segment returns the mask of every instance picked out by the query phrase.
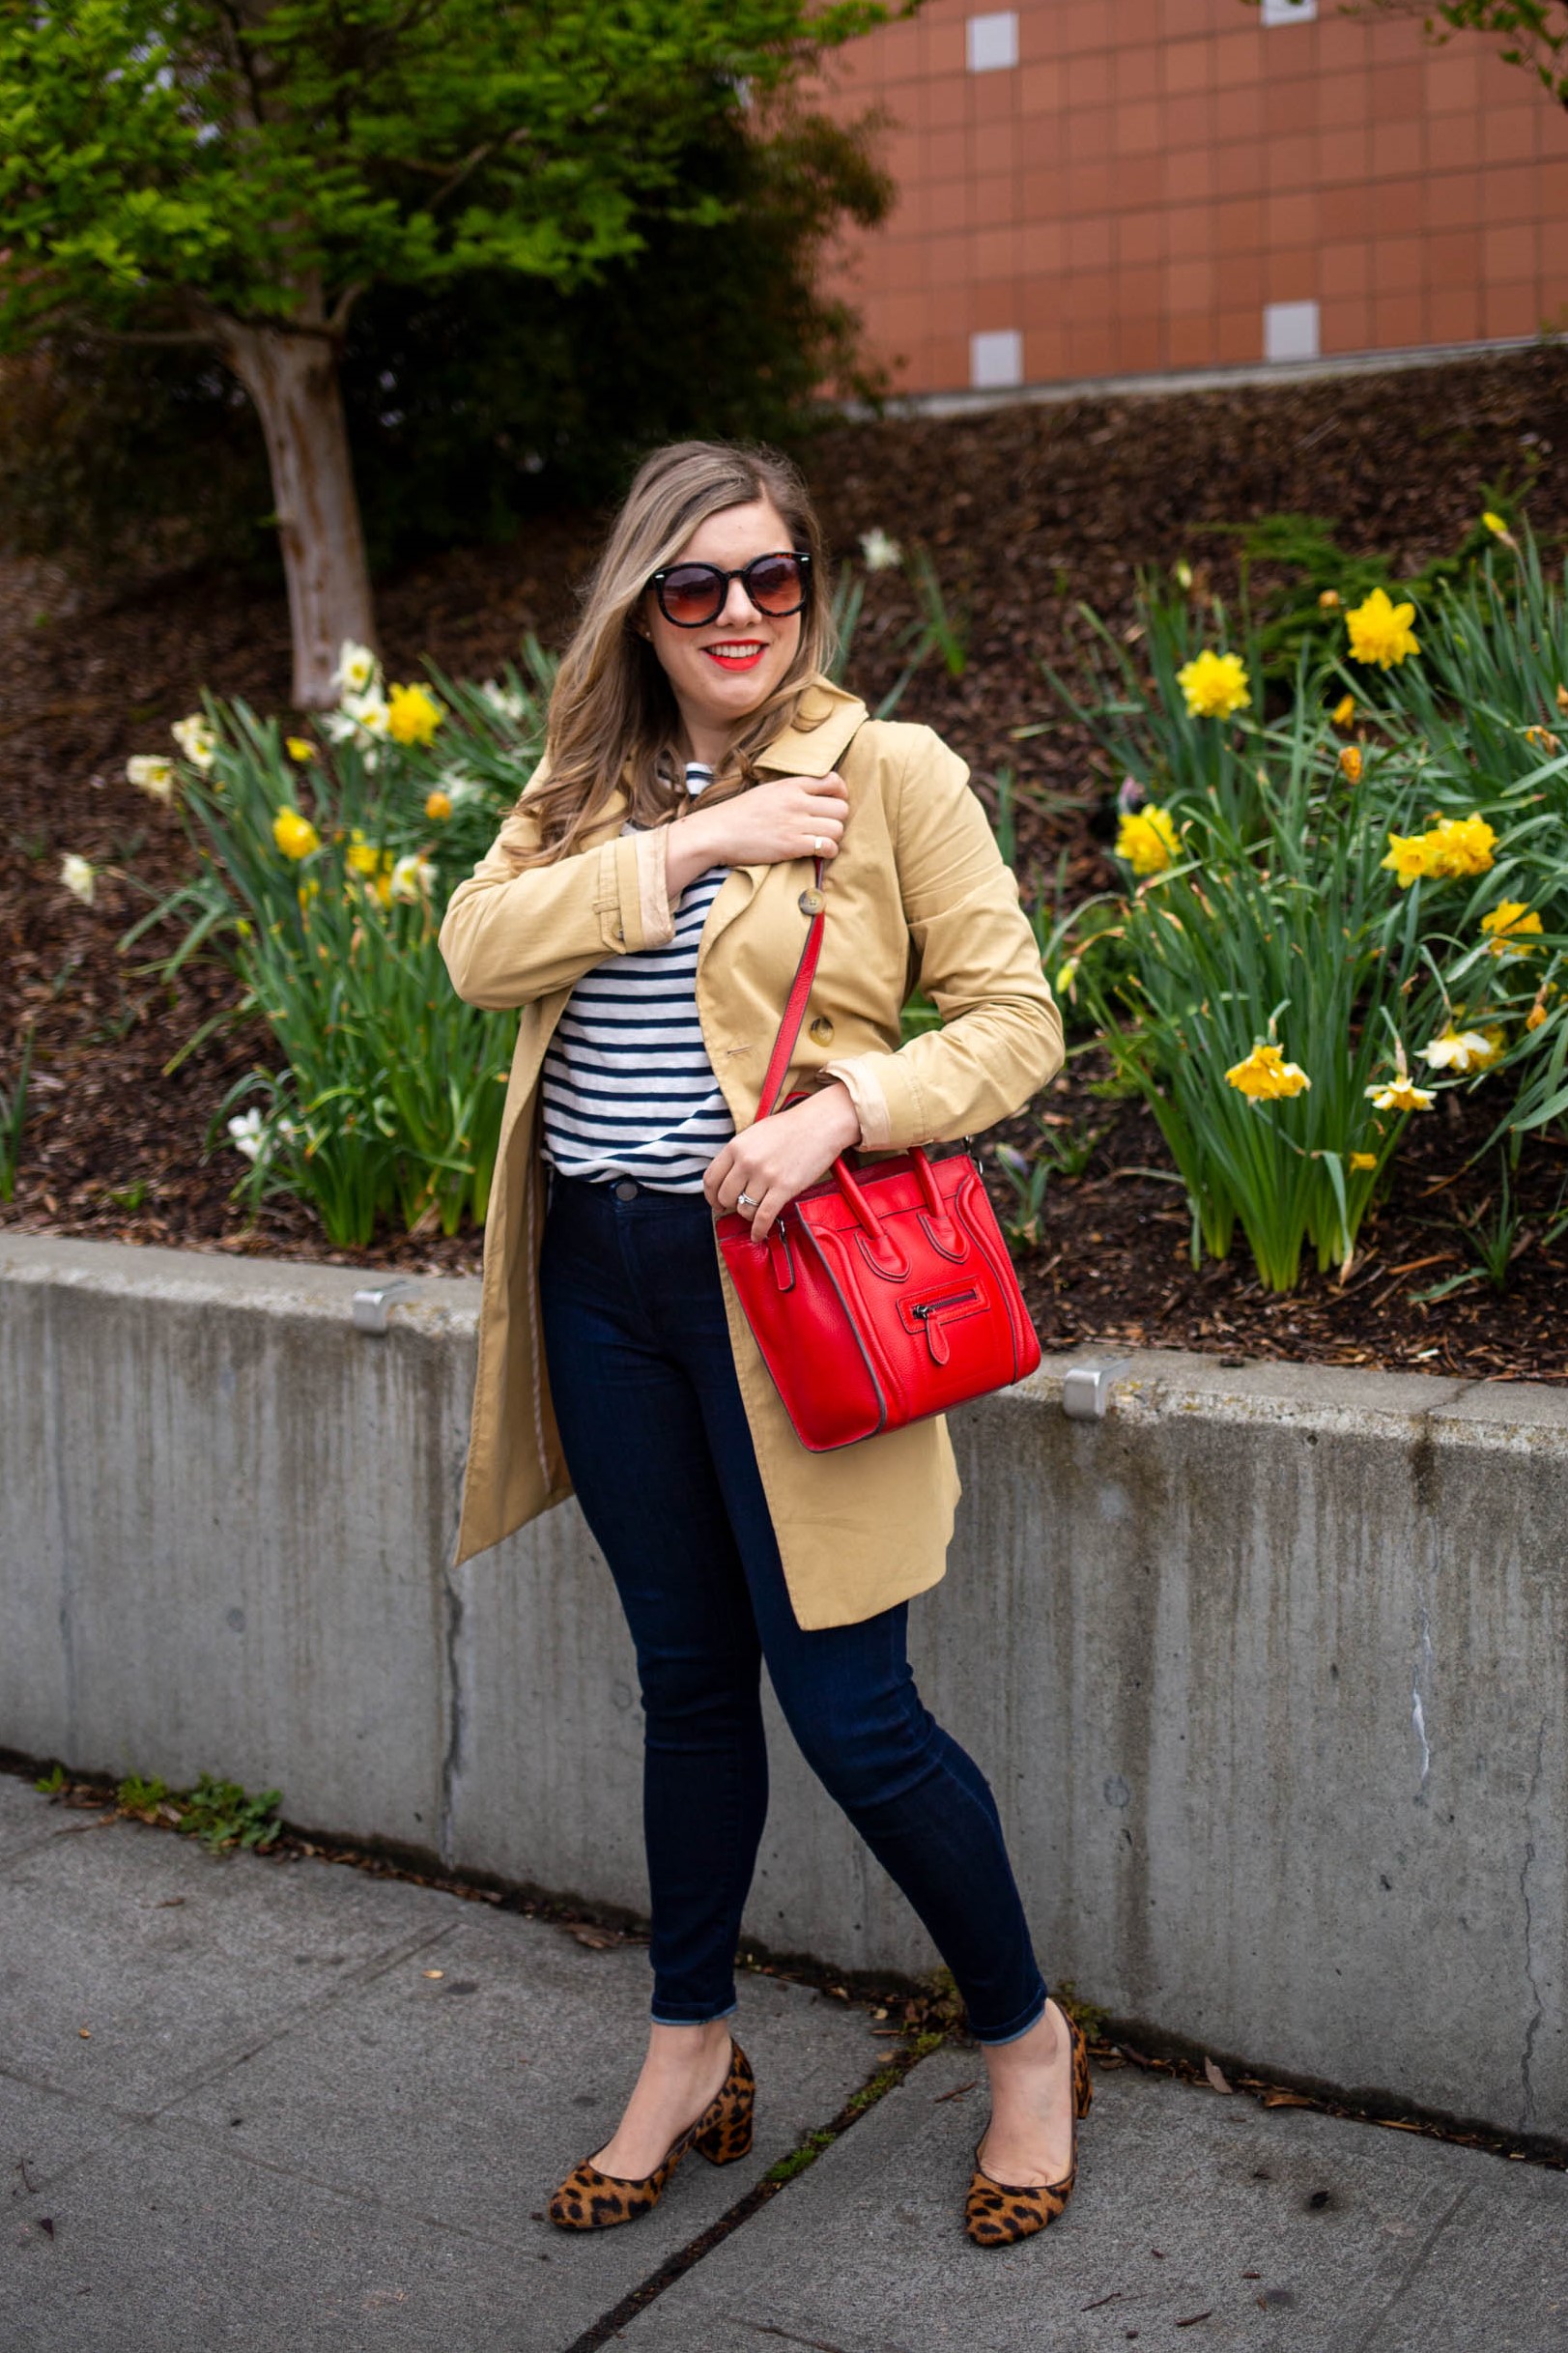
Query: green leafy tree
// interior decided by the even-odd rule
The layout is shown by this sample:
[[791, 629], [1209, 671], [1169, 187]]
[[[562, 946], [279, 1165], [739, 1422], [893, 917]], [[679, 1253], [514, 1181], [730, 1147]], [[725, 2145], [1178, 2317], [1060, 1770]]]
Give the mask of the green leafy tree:
[[[732, 211], [722, 232], [655, 214], [640, 223], [642, 248], [607, 264], [592, 283], [566, 289], [533, 278], [522, 303], [515, 275], [480, 270], [432, 287], [374, 286], [355, 308], [343, 345], [341, 384], [371, 571], [456, 544], [512, 541], [532, 515], [613, 499], [647, 447], [689, 436], [741, 437], [793, 445], [825, 416], [821, 387], [874, 401], [886, 381], [861, 355], [859, 319], [833, 292], [821, 257], [846, 222], [871, 228], [886, 216], [897, 190], [874, 158], [875, 118], [847, 123], [789, 105], [759, 130], [744, 117], [719, 113], [692, 147], [689, 169]], [[0, 360], [0, 546], [65, 560], [94, 578], [205, 561], [271, 581], [277, 562], [264, 444], [250, 401], [214, 351], [102, 340], [61, 328], [26, 355]]]
[[290, 600], [297, 703], [330, 702], [336, 649], [345, 637], [375, 644], [372, 599], [342, 397], [340, 358], [355, 306], [376, 286], [432, 291], [479, 272], [565, 291], [584, 288], [642, 245], [652, 216], [722, 233], [737, 207], [692, 165], [702, 128], [736, 117], [760, 125], [831, 49], [918, 2], [870, 0], [80, 0], [44, 9], [0, 0], [0, 351], [19, 352], [57, 331], [216, 352], [246, 390], [263, 425]]

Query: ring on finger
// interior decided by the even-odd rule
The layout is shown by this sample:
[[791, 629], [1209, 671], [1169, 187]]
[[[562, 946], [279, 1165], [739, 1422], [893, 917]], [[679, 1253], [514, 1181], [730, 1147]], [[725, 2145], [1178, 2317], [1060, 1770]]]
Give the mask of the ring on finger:
[[825, 838], [818, 836], [813, 836], [812, 840], [812, 846], [814, 853], [821, 854], [826, 846]]
[[759, 1202], [742, 1191], [737, 1199], [737, 1208], [755, 1208], [760, 1206]]

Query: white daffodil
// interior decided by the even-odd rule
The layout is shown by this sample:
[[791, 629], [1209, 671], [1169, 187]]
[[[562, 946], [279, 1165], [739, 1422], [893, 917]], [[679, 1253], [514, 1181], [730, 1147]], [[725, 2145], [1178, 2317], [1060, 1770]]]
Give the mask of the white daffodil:
[[515, 723], [521, 723], [526, 714], [525, 701], [521, 694], [503, 686], [498, 680], [486, 680], [479, 691], [498, 713]]
[[204, 773], [212, 768], [217, 746], [216, 732], [202, 714], [194, 714], [172, 725], [171, 732], [187, 760]]
[[380, 665], [373, 651], [368, 647], [351, 641], [343, 641], [334, 681], [345, 703], [351, 696], [362, 695], [374, 685], [379, 675]]
[[1460, 1030], [1451, 1025], [1439, 1036], [1417, 1050], [1433, 1069], [1449, 1069], [1463, 1075], [1484, 1070], [1500, 1057], [1504, 1043], [1501, 1031], [1495, 1028], [1487, 1032], [1472, 1029]]
[[417, 853], [410, 853], [398, 859], [394, 865], [388, 886], [392, 899], [406, 903], [416, 903], [428, 897], [436, 881], [436, 868], [430, 860]]
[[388, 731], [389, 705], [379, 688], [373, 687], [362, 693], [345, 694], [341, 706], [343, 711], [356, 727], [376, 736], [384, 736]]
[[66, 889], [85, 904], [90, 905], [94, 903], [97, 875], [97, 871], [87, 859], [75, 853], [69, 853], [63, 858], [60, 871], [60, 879]]
[[898, 567], [902, 560], [902, 551], [899, 543], [880, 527], [874, 527], [861, 535], [860, 543], [864, 561], [869, 572], [875, 572]]
[[234, 1147], [253, 1163], [263, 1157], [268, 1147], [266, 1122], [260, 1108], [253, 1106], [242, 1114], [229, 1119], [227, 1123], [227, 1131]]
[[175, 794], [177, 779], [173, 761], [159, 756], [134, 756], [128, 760], [126, 773], [130, 784], [165, 804], [172, 802]]
[[454, 767], [442, 772], [438, 780], [438, 789], [444, 794], [454, 809], [476, 800], [482, 794], [482, 786], [478, 780]]

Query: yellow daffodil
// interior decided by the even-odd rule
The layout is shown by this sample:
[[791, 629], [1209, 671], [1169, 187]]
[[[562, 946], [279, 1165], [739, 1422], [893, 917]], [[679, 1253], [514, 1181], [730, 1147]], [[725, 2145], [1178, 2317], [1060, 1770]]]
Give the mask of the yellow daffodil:
[[335, 679], [341, 697], [346, 700], [350, 695], [363, 695], [371, 686], [379, 672], [379, 664], [372, 648], [350, 641], [343, 641]]
[[1544, 726], [1532, 726], [1525, 729], [1525, 740], [1534, 749], [1549, 757], [1554, 757], [1561, 753], [1562, 747], [1560, 739]]
[[1421, 648], [1410, 625], [1414, 617], [1414, 604], [1407, 601], [1395, 606], [1382, 588], [1372, 590], [1363, 602], [1346, 615], [1351, 657], [1364, 664], [1376, 664], [1385, 670], [1404, 661], [1410, 655], [1418, 653]]
[[307, 912], [311, 904], [319, 895], [320, 885], [316, 878], [311, 877], [297, 888], [297, 897], [301, 912]]
[[1383, 868], [1392, 872], [1403, 889], [1430, 874], [1428, 836], [1405, 837], [1389, 833], [1390, 848], [1382, 863]]
[[1173, 820], [1166, 810], [1153, 803], [1140, 810], [1124, 813], [1120, 820], [1115, 853], [1128, 863], [1139, 876], [1155, 875], [1166, 870], [1180, 857], [1182, 846]]
[[1347, 782], [1354, 787], [1360, 782], [1363, 771], [1363, 756], [1359, 747], [1354, 743], [1343, 746], [1338, 757], [1338, 765]]
[[1320, 592], [1317, 602], [1321, 610], [1331, 611], [1338, 609], [1341, 603], [1340, 593], [1330, 587]]
[[442, 705], [420, 684], [393, 684], [388, 691], [386, 732], [398, 742], [405, 745], [429, 744], [445, 716]]
[[1402, 1074], [1393, 1080], [1368, 1086], [1364, 1091], [1376, 1109], [1408, 1112], [1429, 1108], [1435, 1099], [1432, 1092], [1416, 1086], [1407, 1074]]
[[219, 740], [214, 730], [204, 715], [197, 713], [172, 725], [171, 732], [185, 759], [194, 766], [205, 773], [212, 768]]
[[1055, 992], [1059, 995], [1072, 996], [1081, 959], [1072, 957], [1065, 961], [1058, 970], [1054, 982]]
[[1485, 510], [1481, 518], [1483, 525], [1495, 535], [1501, 537], [1508, 533], [1508, 526], [1505, 518], [1492, 510]]
[[1372, 1171], [1377, 1165], [1377, 1155], [1362, 1151], [1353, 1151], [1349, 1157], [1349, 1165], [1353, 1173], [1364, 1173]]
[[177, 780], [173, 762], [159, 756], [132, 756], [127, 762], [127, 778], [130, 784], [165, 804], [173, 801]]
[[366, 841], [361, 830], [355, 827], [350, 845], [345, 853], [345, 862], [351, 871], [363, 876], [374, 876], [380, 869], [382, 861], [380, 852]]
[[1491, 953], [1499, 959], [1510, 960], [1529, 955], [1533, 951], [1526, 941], [1541, 934], [1543, 928], [1539, 913], [1528, 909], [1525, 903], [1504, 901], [1481, 918], [1480, 930], [1491, 936]]
[[63, 858], [60, 870], [60, 879], [65, 888], [86, 905], [93, 905], [96, 890], [97, 871], [87, 859], [75, 853], [69, 853]]
[[1555, 690], [1555, 701], [1557, 709], [1561, 715], [1568, 717], [1568, 687], [1560, 683]]
[[1530, 1008], [1525, 1019], [1525, 1029], [1532, 1032], [1544, 1024], [1548, 1018], [1546, 1007], [1542, 999], [1538, 998]]
[[438, 789], [432, 790], [427, 797], [424, 806], [425, 817], [433, 821], [442, 821], [451, 818], [452, 802], [446, 791]]
[[285, 857], [296, 863], [304, 859], [320, 848], [320, 838], [315, 827], [296, 810], [286, 807], [274, 818], [272, 831], [275, 845]]
[[1394, 874], [1403, 889], [1420, 878], [1450, 879], [1471, 876], [1486, 872], [1492, 865], [1497, 837], [1494, 828], [1476, 814], [1462, 819], [1442, 819], [1421, 836], [1404, 837], [1389, 833], [1389, 849], [1381, 865]]
[[1331, 715], [1332, 724], [1341, 729], [1349, 727], [1354, 720], [1356, 707], [1354, 696], [1347, 693], [1336, 705]]
[[1300, 1067], [1284, 1059], [1281, 1048], [1275, 1044], [1258, 1044], [1244, 1060], [1227, 1070], [1225, 1076], [1228, 1084], [1254, 1102], [1295, 1097], [1310, 1087], [1310, 1077]]
[[1218, 654], [1205, 648], [1176, 674], [1190, 716], [1225, 719], [1251, 703], [1248, 675], [1240, 657], [1233, 653]]
[[1440, 878], [1467, 878], [1488, 871], [1494, 862], [1497, 832], [1476, 813], [1464, 819], [1441, 819], [1435, 830], [1431, 872]]
[[297, 736], [290, 736], [285, 739], [285, 748], [290, 760], [301, 764], [314, 760], [318, 757], [316, 746], [307, 739]]
[[1451, 1021], [1441, 1034], [1418, 1050], [1432, 1069], [1449, 1069], [1460, 1075], [1468, 1075], [1486, 1070], [1500, 1057], [1504, 1045], [1503, 1033], [1495, 1026], [1484, 1031], [1473, 1029], [1459, 1030]]

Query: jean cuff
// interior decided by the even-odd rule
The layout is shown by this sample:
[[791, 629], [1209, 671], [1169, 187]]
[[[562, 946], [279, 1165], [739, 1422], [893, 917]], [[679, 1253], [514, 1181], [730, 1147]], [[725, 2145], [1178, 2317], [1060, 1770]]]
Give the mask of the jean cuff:
[[734, 2016], [738, 2008], [738, 2000], [732, 1999], [727, 2007], [722, 2009], [704, 2009], [699, 2013], [690, 2005], [680, 2016], [663, 2015], [656, 2000], [649, 2013], [653, 2023], [669, 2026], [701, 2025]]
[[977, 2043], [984, 2047], [993, 2047], [1007, 2044], [1020, 2039], [1037, 2025], [1043, 2015], [1049, 1994], [1042, 1983], [1038, 1999], [1031, 2004], [1026, 2015], [1020, 2013], [1021, 2023], [1007, 2023], [1000, 2031], [985, 2033], [976, 2028], [971, 2021], [969, 2028]]

